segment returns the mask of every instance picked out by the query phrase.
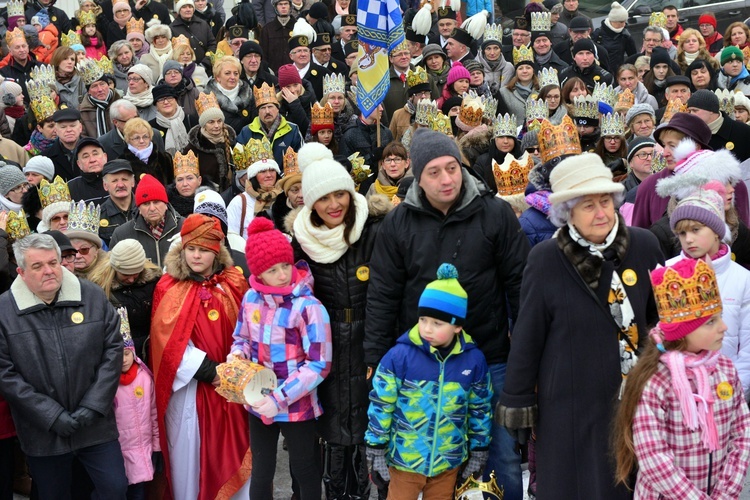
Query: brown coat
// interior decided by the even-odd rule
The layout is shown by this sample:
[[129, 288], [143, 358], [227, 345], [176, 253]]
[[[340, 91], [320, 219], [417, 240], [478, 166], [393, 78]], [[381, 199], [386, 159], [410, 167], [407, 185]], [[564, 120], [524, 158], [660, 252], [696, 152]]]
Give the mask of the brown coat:
[[393, 136], [394, 140], [400, 142], [406, 130], [411, 126], [411, 122], [414, 116], [407, 109], [406, 105], [395, 112], [391, 119], [389, 128]]
[[[79, 107], [79, 110], [81, 114], [81, 122], [83, 126], [83, 136], [93, 137], [97, 137], [100, 135], [97, 130], [96, 116], [97, 108], [92, 102], [88, 93], [86, 93]], [[111, 131], [113, 124], [110, 118], [110, 110], [108, 106], [105, 110], [105, 133]], [[109, 101], [110, 104], [116, 100], [120, 99], [122, 96], [120, 92], [116, 90], [114, 90]]]
[[285, 64], [291, 64], [292, 62], [289, 56], [289, 35], [293, 27], [295, 21], [292, 17], [286, 26], [282, 26], [276, 17], [264, 26], [261, 31], [259, 43], [263, 51], [263, 57], [269, 68], [276, 74], [279, 67]]

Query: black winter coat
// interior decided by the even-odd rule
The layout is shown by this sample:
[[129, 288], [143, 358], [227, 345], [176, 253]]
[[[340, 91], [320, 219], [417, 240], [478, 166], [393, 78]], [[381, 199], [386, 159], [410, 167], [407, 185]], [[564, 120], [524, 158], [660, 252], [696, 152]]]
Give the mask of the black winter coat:
[[750, 125], [745, 124], [731, 119], [725, 114], [723, 114], [724, 119], [722, 125], [716, 133], [712, 135], [709, 145], [714, 151], [725, 148], [731, 151], [738, 161], [743, 162], [750, 157]]
[[[339, 147], [338, 155], [348, 158], [354, 152], [359, 152], [360, 156], [365, 159], [365, 164], [369, 165], [377, 147], [377, 133], [376, 124], [368, 125], [363, 123], [361, 119], [357, 119], [343, 134]], [[393, 140], [392, 132], [380, 121], [380, 126], [381, 144], [383, 147]]]
[[145, 360], [143, 346], [150, 333], [152, 300], [155, 287], [161, 276], [161, 271], [146, 268], [132, 285], [123, 285], [116, 279], [112, 285], [110, 303], [117, 308], [123, 307], [127, 309], [131, 330], [131, 335], [134, 342], [137, 355]]
[[169, 250], [171, 243], [171, 238], [176, 235], [179, 235], [184, 219], [175, 212], [173, 207], [169, 206], [165, 215], [166, 223], [162, 234], [159, 240], [155, 239], [149, 228], [147, 223], [143, 217], [138, 215], [133, 220], [129, 221], [116, 229], [111, 239], [111, 243], [110, 247], [114, 247], [121, 240], [130, 238], [135, 239], [142, 245], [149, 260], [160, 268], [164, 266], [164, 258]]
[[609, 85], [613, 85], [614, 79], [613, 75], [601, 67], [595, 64], [593, 66], [586, 68], [581, 68], [573, 64], [564, 70], [559, 76], [561, 87], [570, 78], [577, 77], [583, 80], [590, 94], [593, 91], [596, 83], [605, 83]]
[[202, 64], [209, 69], [211, 66], [210, 61], [206, 54], [208, 52], [215, 52], [217, 47], [217, 42], [212, 31], [210, 26], [205, 21], [194, 15], [189, 22], [178, 16], [170, 25], [172, 36], [174, 38], [184, 34], [188, 39], [192, 48], [195, 53], [196, 63]]
[[625, 61], [626, 57], [635, 54], [637, 50], [636, 46], [631, 34], [626, 27], [619, 33], [615, 32], [602, 21], [601, 26], [591, 35], [591, 39], [597, 44], [605, 48], [608, 54], [610, 68], [615, 72]]
[[130, 149], [126, 149], [120, 158], [130, 163], [137, 184], [143, 174], [150, 174], [166, 186], [174, 181], [174, 173], [172, 157], [169, 153], [158, 151], [154, 144], [153, 150], [146, 163], [139, 159]]
[[[60, 176], [67, 182], [81, 175], [81, 171], [74, 160], [74, 152], [65, 149], [61, 144], [59, 138], [54, 140], [51, 146], [40, 153], [42, 155], [50, 158], [55, 166], [55, 176]], [[117, 158], [115, 156], [111, 158]]]
[[240, 80], [239, 84], [241, 87], [238, 96], [234, 101], [230, 101], [218, 88], [213, 78], [207, 82], [203, 92], [207, 94], [213, 92], [222, 111], [225, 117], [224, 123], [232, 129], [238, 135], [242, 129], [252, 121], [253, 116], [258, 116], [254, 106], [254, 99], [252, 87], [244, 81]]
[[[212, 142], [202, 134], [200, 126], [196, 126], [188, 131], [188, 136], [189, 144], [184, 148], [183, 154], [192, 151], [198, 157], [200, 172], [202, 179], [202, 184], [211, 186], [218, 191], [226, 189], [230, 186], [230, 181], [227, 177], [229, 171], [234, 169], [227, 160], [226, 148], [224, 143], [216, 144]], [[236, 141], [236, 135], [233, 129], [227, 127], [227, 135], [228, 133], [230, 152]], [[234, 161], [230, 157], [229, 161]]]
[[667, 260], [680, 254], [681, 250], [681, 245], [679, 240], [670, 227], [669, 217], [666, 215], [654, 223], [649, 229], [657, 238], [663, 255]]
[[109, 198], [109, 195], [103, 186], [102, 173], [83, 173], [79, 176], [69, 181], [68, 186], [72, 200], [77, 201], [83, 200], [87, 204], [92, 201], [97, 205], [101, 205], [105, 200]]

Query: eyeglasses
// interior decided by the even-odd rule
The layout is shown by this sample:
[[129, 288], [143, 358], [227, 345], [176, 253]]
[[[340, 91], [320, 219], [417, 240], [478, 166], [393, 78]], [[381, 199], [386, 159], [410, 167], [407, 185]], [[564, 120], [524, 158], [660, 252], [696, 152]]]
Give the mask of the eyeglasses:
[[130, 141], [135, 142], [145, 142], [150, 141], [151, 137], [147, 135], [142, 135], [144, 136], [132, 136], [130, 137]]
[[653, 152], [643, 152], [635, 154], [635, 158], [636, 157], [641, 160], [645, 160], [649, 158], [653, 158], [654, 154]]
[[385, 158], [382, 163], [387, 163], [400, 164], [404, 162], [405, 161], [403, 158], [399, 157], [388, 157], [390, 158]]
[[135, 76], [128, 76], [127, 79], [128, 82], [140, 82], [144, 81], [141, 77]]
[[94, 248], [93, 246], [89, 246], [87, 247], [81, 247], [77, 249], [76, 248], [76, 253], [81, 255], [84, 256], [88, 255], [92, 248]]
[[603, 139], [609, 142], [617, 142], [621, 140], [621, 138], [616, 136], [611, 136], [613, 137], [606, 137]]
[[64, 255], [62, 255], [62, 260], [66, 262], [71, 262], [75, 260], [76, 254], [74, 251], [73, 253], [69, 253]]
[[429, 97], [430, 95], [430, 91], [423, 91], [413, 94], [416, 96], [422, 98]]
[[63, 215], [58, 215], [54, 216], [49, 220], [52, 222], [56, 222], [67, 221], [69, 218], [68, 214], [61, 214]]
[[532, 146], [534, 147], [530, 147], [526, 148], [526, 152], [530, 153], [531, 154], [535, 153], [539, 153], [540, 149], [538, 146]]
[[23, 191], [25, 192], [26, 191], [30, 188], [30, 184], [26, 182], [25, 182], [10, 190], [10, 192], [15, 193]]

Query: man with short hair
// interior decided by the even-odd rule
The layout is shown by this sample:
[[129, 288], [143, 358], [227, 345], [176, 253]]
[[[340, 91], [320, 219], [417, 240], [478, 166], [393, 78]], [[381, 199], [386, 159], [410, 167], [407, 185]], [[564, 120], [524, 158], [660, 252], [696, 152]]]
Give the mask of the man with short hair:
[[691, 95], [691, 83], [688, 77], [681, 75], [674, 76], [666, 77], [665, 84], [664, 101], [665, 105], [657, 110], [655, 115], [656, 119], [656, 123], [660, 123], [666, 110], [666, 104], [673, 100], [678, 99], [683, 103], [687, 103]]
[[327, 69], [330, 73], [334, 73], [344, 75], [345, 62], [333, 59], [331, 53], [331, 39], [328, 33], [318, 33], [316, 40], [310, 44], [312, 51], [313, 62]]
[[41, 154], [51, 159], [55, 166], [55, 175], [61, 177], [67, 181], [79, 176], [81, 172], [77, 165], [74, 152], [82, 133], [81, 115], [79, 111], [75, 109], [67, 108], [56, 111], [52, 117], [55, 124], [55, 129], [57, 137], [48, 148], [44, 150]]
[[[357, 16], [354, 14], [349, 14], [347, 15], [341, 16], [341, 24], [338, 42], [334, 42], [332, 46], [332, 58], [337, 60], [344, 61], [346, 57], [345, 51], [345, 47], [347, 43], [356, 38], [357, 34]], [[407, 36], [410, 29], [407, 26]]]
[[[654, 54], [654, 50], [667, 52], [667, 50], [662, 47], [664, 38], [664, 33], [662, 29], [656, 26], [647, 26], [643, 31], [643, 51], [632, 55], [624, 61], [628, 64], [634, 64], [637, 59], [642, 56], [650, 57]], [[667, 55], [668, 63], [675, 73], [676, 74], [682, 73], [679, 65]]]
[[122, 371], [123, 347], [119, 316], [99, 287], [86, 280], [80, 280], [61, 265], [61, 251], [52, 236], [45, 234], [31, 234], [17, 241], [14, 247], [18, 275], [8, 291], [0, 295], [0, 394], [9, 405], [19, 440], [40, 498], [59, 498], [71, 490], [74, 458], [85, 468], [93, 484], [95, 497], [125, 500], [128, 485], [113, 409], [114, 400]]
[[394, 140], [401, 142], [404, 134], [411, 125], [415, 117], [418, 102], [423, 99], [430, 100], [430, 85], [429, 80], [422, 81], [416, 77], [417, 73], [409, 70], [406, 76], [411, 76], [411, 80], [407, 79], [408, 95], [408, 102], [400, 109], [396, 110], [390, 120], [390, 124], [389, 129], [393, 136]]
[[31, 78], [30, 73], [39, 64], [31, 53], [25, 36], [20, 28], [6, 31], [5, 37], [10, 55], [8, 64], [0, 69], [0, 76], [14, 81], [21, 86], [24, 96], [25, 102], [29, 103], [29, 97], [26, 85], [26, 81]]
[[445, 49], [445, 45], [452, 34], [454, 29], [458, 27], [457, 18], [457, 14], [450, 7], [446, 6], [437, 8], [437, 23], [438, 33], [436, 34], [432, 33], [428, 34], [429, 43], [438, 44], [441, 48]]
[[[110, 104], [110, 117], [114, 127], [104, 135], [97, 138], [109, 158], [119, 158], [127, 149], [127, 145], [124, 140], [123, 132], [127, 121], [138, 116], [138, 111], [135, 105], [131, 102], [125, 99], [119, 99]], [[152, 140], [155, 149], [159, 151], [164, 151], [164, 142], [160, 134], [154, 134]]]
[[605, 83], [609, 85], [613, 84], [614, 80], [613, 76], [596, 63], [595, 53], [596, 49], [593, 41], [587, 38], [582, 38], [575, 43], [572, 50], [573, 58], [573, 65], [565, 69], [559, 76], [561, 87], [569, 78], [576, 77], [581, 78], [591, 94], [596, 83]]
[[678, 44], [681, 33], [685, 30], [683, 28], [679, 23], [679, 15], [677, 7], [673, 5], [666, 5], [662, 10], [666, 17], [666, 29], [668, 30], [670, 38], [674, 45]]
[[534, 60], [539, 69], [550, 68], [557, 70], [558, 75], [568, 66], [552, 49], [552, 34], [548, 31], [539, 31], [537, 32], [531, 32], [531, 44], [534, 54]]
[[102, 182], [102, 171], [103, 167], [107, 161], [107, 156], [98, 140], [90, 137], [83, 137], [78, 143], [75, 152], [75, 156], [77, 165], [81, 171], [81, 175], [69, 181], [68, 186], [72, 200], [77, 201], [83, 200], [87, 203], [92, 202], [98, 205], [104, 202], [107, 197], [107, 193]]
[[[450, 262], [458, 269], [458, 278], [467, 293], [469, 307], [465, 329], [485, 355], [491, 374], [495, 405], [503, 388], [510, 341], [509, 323], [518, 315], [521, 280], [529, 248], [529, 244], [510, 205], [492, 195], [483, 182], [478, 180], [462, 167], [462, 155], [454, 140], [444, 134], [427, 129], [417, 129], [412, 139], [410, 155], [414, 181], [399, 208], [388, 214], [380, 225], [370, 263], [369, 285], [365, 318], [364, 352], [369, 376], [400, 335], [416, 323], [419, 297], [426, 284], [434, 280], [439, 263]], [[506, 498], [523, 499], [520, 453], [515, 453], [515, 442], [504, 428], [493, 422], [486, 476], [494, 470], [499, 483], [504, 485]]]
[[294, 20], [290, 13], [291, 9], [291, 0], [273, 0], [272, 4], [275, 11], [276, 15], [265, 24], [260, 34], [259, 44], [264, 54], [269, 68], [276, 74], [280, 66], [291, 63], [289, 41], [289, 32], [291, 31]]
[[133, 192], [135, 185], [132, 168], [128, 160], [116, 159], [106, 163], [102, 171], [103, 188], [109, 194], [105, 201], [100, 205], [101, 209], [99, 229], [99, 237], [111, 248], [110, 241], [116, 229], [133, 219], [135, 215], [135, 207]]
[[591, 28], [591, 22], [590, 18], [579, 12], [578, 8], [579, 6], [579, 0], [563, 0], [563, 10], [560, 16], [560, 21], [564, 23], [567, 26], [571, 28], [572, 20], [578, 17], [585, 19]]
[[[590, 21], [584, 17], [578, 16], [572, 21], [568, 31], [570, 37], [567, 41], [560, 43], [553, 47], [554, 52], [559, 56], [561, 60], [568, 64], [573, 64], [573, 56], [572, 52], [574, 44], [580, 39], [591, 39], [591, 28]], [[599, 66], [608, 71], [610, 71], [609, 55], [606, 49], [600, 45], [594, 42], [594, 50], [592, 51]]]
[[406, 42], [402, 42], [391, 51], [389, 55], [390, 68], [389, 69], [389, 75], [390, 83], [388, 91], [382, 103], [384, 109], [389, 123], [395, 113], [405, 105], [408, 99], [407, 91], [406, 78], [407, 71], [411, 68], [411, 55]]

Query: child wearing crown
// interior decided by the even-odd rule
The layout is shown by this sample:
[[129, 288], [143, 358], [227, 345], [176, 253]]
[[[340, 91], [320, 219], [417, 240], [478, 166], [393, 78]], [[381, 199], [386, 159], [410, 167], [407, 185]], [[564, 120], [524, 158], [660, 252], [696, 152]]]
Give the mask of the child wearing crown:
[[372, 482], [384, 491], [387, 485], [389, 499], [416, 499], [421, 491], [427, 499], [452, 498], [457, 479], [463, 484], [471, 476], [480, 476], [489, 456], [492, 391], [488, 367], [484, 356], [461, 326], [466, 319], [467, 295], [459, 283], [457, 269], [452, 264], [442, 264], [438, 270], [437, 280], [427, 285], [419, 299], [419, 323], [399, 338], [396, 345], [383, 357], [373, 377], [368, 414], [369, 423], [365, 438]]
[[727, 327], [722, 318], [722, 304], [715, 273], [710, 263], [685, 257], [668, 267], [658, 267], [650, 274], [660, 320], [651, 333], [652, 341], [629, 374], [615, 424], [613, 446], [617, 464], [616, 481], [631, 486], [632, 474], [637, 471], [634, 499], [689, 498], [739, 498], [750, 460], [750, 415], [737, 371], [731, 361], [720, 352]]

